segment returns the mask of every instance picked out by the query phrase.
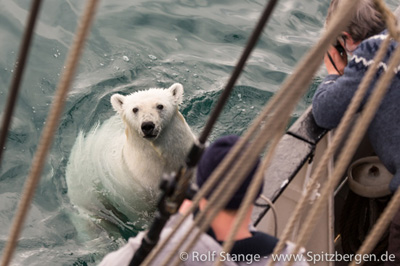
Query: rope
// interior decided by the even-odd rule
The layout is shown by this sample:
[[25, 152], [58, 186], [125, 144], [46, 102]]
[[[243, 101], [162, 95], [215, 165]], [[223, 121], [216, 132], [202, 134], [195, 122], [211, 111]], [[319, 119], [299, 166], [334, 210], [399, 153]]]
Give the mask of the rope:
[[274, 204], [270, 199], [263, 195], [261, 195], [260, 198], [267, 202], [267, 203], [271, 209], [273, 213], [274, 223], [274, 236], [277, 237], [278, 235], [278, 221], [277, 212]]
[[79, 25], [74, 42], [66, 63], [66, 68], [63, 74], [57, 90], [48, 116], [46, 120], [46, 125], [44, 129], [39, 143], [38, 148], [32, 163], [30, 174], [27, 179], [21, 200], [18, 207], [10, 233], [9, 240], [6, 245], [1, 265], [6, 266], [10, 263], [11, 259], [16, 247], [18, 237], [19, 237], [21, 230], [34, 194], [35, 189], [40, 179], [40, 175], [42, 171], [46, 156], [50, 147], [56, 130], [58, 125], [60, 116], [64, 106], [66, 97], [74, 75], [83, 46], [91, 24], [98, 1], [96, 0], [89, 0], [86, 6]]
[[[198, 206], [193, 206], [193, 208], [197, 207]], [[189, 234], [191, 230], [189, 228]], [[210, 202], [209, 204], [211, 205]], [[283, 91], [282, 89], [281, 91]], [[194, 205], [196, 205], [195, 203]], [[174, 253], [173, 251], [172, 253]], [[277, 96], [277, 98], [278, 98], [278, 97]], [[271, 106], [271, 105], [270, 104], [270, 106]], [[268, 109], [268, 108], [267, 107], [267, 109]], [[266, 125], [266, 127], [267, 127], [267, 126]], [[183, 217], [183, 219], [184, 219], [184, 218]], [[200, 234], [201, 234], [201, 233], [200, 232]], [[182, 245], [182, 242], [181, 243]], [[176, 252], [176, 251], [175, 250], [175, 252]], [[168, 263], [168, 260], [167, 261]]]
[[[330, 156], [332, 156], [337, 145], [341, 142], [341, 137], [338, 136], [346, 132], [348, 126], [345, 125], [350, 124], [353, 114], [358, 108], [359, 104], [366, 92], [360, 93], [365, 90], [365, 91], [377, 69], [378, 64], [382, 59], [386, 52], [387, 48], [389, 44], [389, 37], [382, 44], [374, 63], [370, 68], [359, 89], [354, 97], [352, 102], [349, 107], [349, 109], [344, 116], [342, 124], [339, 126], [332, 144], [328, 149], [321, 161], [319, 168], [315, 171], [316, 173], [312, 179], [312, 183], [309, 187], [313, 187], [317, 178], [322, 175], [322, 173], [328, 161]], [[289, 237], [293, 230], [296, 222], [304, 211], [306, 206], [306, 195], [300, 201], [295, 211], [295, 213], [292, 217], [284, 231], [283, 236], [274, 251], [275, 254], [280, 253], [283, 249], [285, 242]]]
[[[210, 197], [204, 210], [198, 214], [191, 228], [188, 233], [197, 225], [200, 229], [191, 242], [189, 242], [184, 250], [190, 250], [201, 235], [208, 227], [209, 223], [213, 220], [218, 213], [226, 204], [234, 193], [238, 188], [257, 159], [261, 149], [264, 147], [265, 143], [270, 137], [271, 134], [260, 134], [247, 148], [237, 162], [231, 169], [224, 178], [221, 183]], [[171, 251], [171, 255], [167, 258], [166, 263], [177, 254]], [[178, 259], [178, 263], [172, 263], [172, 265], [180, 264]], [[178, 245], [177, 248], [178, 250], [181, 245]]]
[[[184, 213], [182, 218], [180, 219], [166, 239], [158, 245], [153, 250], [146, 259], [143, 263], [143, 265], [149, 265], [156, 256], [161, 249], [164, 248], [168, 241], [176, 232], [184, 221], [193, 211], [197, 209], [200, 199], [204, 197], [217, 183], [222, 176], [213, 174], [210, 177], [195, 196], [192, 205], [190, 209]], [[242, 150], [246, 143], [246, 138], [241, 138], [235, 145], [225, 158], [220, 164], [216, 170], [219, 169], [223, 172], [227, 172], [232, 163], [236, 158], [238, 153]], [[249, 129], [250, 134], [258, 128], [254, 126]]]
[[362, 81], [359, 88], [356, 92], [348, 108], [335, 132], [332, 142], [328, 147], [310, 180], [305, 192], [298, 203], [294, 212], [284, 230], [280, 239], [274, 251], [274, 254], [278, 254], [282, 252], [285, 246], [286, 241], [289, 239], [293, 232], [297, 223], [306, 211], [308, 207], [307, 201], [310, 194], [316, 186], [319, 179], [325, 174], [325, 170], [328, 164], [330, 159], [335, 153], [337, 149], [341, 144], [344, 137], [345, 137], [350, 126], [353, 121], [353, 117], [359, 108], [360, 104], [367, 92], [368, 87], [374, 76], [378, 68], [379, 64], [386, 52], [390, 40], [386, 39], [382, 44], [377, 54], [376, 59], [367, 72], [366, 75]]
[[[276, 0], [271, 0], [268, 4], [264, 10], [262, 15], [246, 46], [244, 51], [231, 77], [210, 117], [199, 139], [199, 144], [204, 144], [211, 130], [214, 123], [221, 112], [226, 101], [231, 92], [236, 81], [240, 75], [247, 59], [254, 48], [260, 35], [274, 8], [277, 2]], [[172, 231], [166, 241], [165, 241], [154, 248], [150, 254], [148, 255], [142, 265], [148, 265], [155, 257], [159, 250], [160, 250], [165, 246], [167, 242], [176, 232], [179, 227], [184, 221], [190, 213], [192, 213], [200, 200], [198, 196], [196, 202], [193, 206], [189, 212], [187, 212]], [[214, 184], [219, 180], [215, 179]], [[209, 192], [205, 191], [204, 194]], [[211, 187], [209, 185], [209, 190]]]
[[25, 67], [27, 57], [28, 57], [32, 37], [36, 23], [42, 0], [33, 0], [26, 28], [15, 66], [13, 79], [9, 90], [10, 92], [8, 97], [4, 115], [1, 128], [0, 141], [0, 166], [2, 160], [3, 148], [6, 142], [8, 132], [15, 107], [18, 93], [19, 93], [20, 85]]
[[[332, 28], [330, 32], [327, 32], [325, 36], [321, 40], [319, 44], [310, 52], [305, 60], [301, 62], [298, 72], [291, 77], [285, 84], [284, 88], [278, 92], [276, 100], [280, 95], [281, 96], [280, 92], [286, 94], [287, 98], [280, 98], [280, 105], [282, 109], [277, 109], [275, 112], [280, 114], [290, 110], [290, 102], [298, 100], [297, 96], [301, 95], [301, 90], [295, 88], [304, 88], [308, 83], [312, 76], [312, 75], [319, 66], [319, 62], [315, 62], [315, 58], [322, 58], [323, 53], [320, 52], [326, 50], [331, 41], [329, 36], [337, 36], [340, 32], [340, 27], [344, 27], [343, 21], [346, 20], [341, 20], [342, 24], [335, 28]], [[274, 125], [268, 124], [264, 125], [264, 129], [268, 129], [270, 131], [274, 130]], [[259, 144], [258, 145], [262, 146], [264, 144], [258, 139], [254, 141]], [[256, 150], [252, 150], [252, 152], [256, 153]], [[222, 198], [217, 198], [219, 202]], [[208, 202], [210, 205], [215, 203]], [[304, 71], [304, 69], [308, 69], [308, 71]], [[268, 105], [266, 110], [269, 110]], [[244, 154], [243, 157], [248, 156]], [[227, 192], [224, 190], [224, 194]], [[238, 165], [240, 164], [238, 161]]]
[[[192, 208], [186, 212], [171, 233], [160, 245], [156, 247], [150, 255], [151, 259], [145, 261], [144, 265], [148, 265], [155, 256], [158, 251], [168, 243], [168, 241], [177, 230], [177, 229], [194, 209], [196, 209], [200, 200], [209, 190], [208, 190], [215, 178], [217, 172], [227, 168], [229, 157], [232, 158], [234, 153], [240, 149], [248, 138], [258, 129], [259, 125], [263, 122], [264, 118], [269, 116], [276, 105], [280, 104], [281, 110], [277, 111], [275, 112], [280, 114], [280, 111], [284, 113], [291, 110], [288, 106], [291, 106], [289, 102], [295, 102], [305, 91], [313, 75], [320, 65], [320, 61], [316, 62], [315, 58], [321, 58], [322, 62], [323, 51], [325, 51], [330, 43], [336, 38], [330, 36], [338, 36], [346, 24], [347, 22], [346, 17], [351, 11], [353, 6], [350, 4], [355, 4], [357, 2], [352, 2], [343, 9], [343, 17], [335, 24], [336, 26], [327, 31], [318, 44], [310, 51], [305, 59], [301, 61], [295, 73], [287, 80], [282, 88], [274, 97], [264, 109], [261, 115], [257, 118], [248, 131], [239, 142], [232, 150], [224, 161], [220, 165], [195, 197]], [[190, 234], [191, 229], [189, 229], [187, 234], [183, 239], [171, 253], [172, 254], [177, 252], [178, 248]], [[264, 127], [270, 129], [271, 124], [265, 124]]]
[[[375, 225], [358, 251], [357, 254], [365, 254], [370, 253], [384, 233], [390, 222], [395, 214], [400, 208], [400, 190], [398, 189], [392, 198], [389, 204], [385, 209], [378, 221]], [[376, 0], [375, 2], [380, 9], [384, 16], [391, 36], [399, 42], [400, 36], [400, 30], [397, 26], [396, 28], [397, 22], [391, 11], [387, 9], [385, 4], [380, 0]], [[394, 55], [392, 60], [390, 61], [390, 65], [387, 72], [393, 72], [392, 75], [394, 75], [394, 70], [398, 65], [400, 61], [400, 49], [397, 48]], [[388, 80], [389, 80], [390, 73], [386, 75]], [[349, 265], [354, 266], [355, 262], [354, 261]]]
[[[353, 98], [348, 110], [345, 114], [343, 120], [348, 122], [343, 123], [339, 126], [335, 135], [335, 138], [332, 143], [328, 148], [323, 157], [318, 167], [314, 173], [306, 190], [299, 202], [295, 210], [283, 232], [280, 240], [274, 250], [274, 254], [278, 254], [281, 253], [285, 246], [286, 241], [290, 238], [295, 228], [296, 224], [300, 219], [303, 213], [306, 212], [307, 204], [309, 196], [317, 184], [318, 179], [323, 174], [326, 167], [330, 159], [334, 153], [337, 147], [341, 142], [342, 137], [347, 131], [349, 127], [353, 117], [366, 93], [367, 86], [372, 79], [373, 75], [368, 76], [370, 77], [364, 80], [364, 86], [362, 85], [359, 87], [363, 87], [358, 90]], [[376, 69], [374, 68], [379, 65], [376, 62], [375, 66], [371, 66], [371, 69]], [[382, 48], [381, 57], [385, 54]], [[337, 22], [333, 21], [331, 25], [335, 25]], [[342, 17], [338, 17], [337, 20], [342, 20]], [[270, 261], [271, 266], [274, 262]], [[338, 14], [342, 14], [342, 12], [338, 12]], [[344, 8], [349, 8], [345, 6]]]
[[[276, 3], [276, 0], [271, 0], [264, 11], [262, 16], [253, 33], [248, 44], [239, 61], [232, 76], [218, 102], [216, 107], [213, 112], [210, 119], [207, 124], [199, 139], [200, 143], [204, 143], [211, 128], [211, 126], [218, 115], [222, 110], [223, 105], [222, 100], [226, 98], [240, 74], [243, 67], [251, 51], [255, 45], [260, 34]], [[197, 193], [197, 197], [193, 201], [192, 208], [182, 217], [165, 241], [158, 245], [147, 257], [143, 264], [143, 265], [147, 265], [152, 262], [158, 252], [163, 248], [164, 248], [168, 241], [176, 232], [179, 227], [190, 214], [196, 209], [201, 198], [213, 188], [219, 179], [218, 177], [213, 179], [209, 178], [208, 182], [204, 185], [202, 190]], [[232, 150], [232, 157], [239, 151], [240, 151], [245, 143], [243, 141], [242, 144], [236, 146], [236, 151]], [[258, 123], [253, 125], [253, 129], [248, 132], [253, 132], [258, 129]], [[227, 167], [220, 172], [225, 172], [229, 169]]]
[[[281, 123], [280, 127], [281, 131], [276, 131], [275, 134], [274, 139], [269, 149], [268, 153], [263, 162], [260, 168], [258, 169], [254, 179], [251, 183], [247, 191], [239, 209], [233, 225], [226, 240], [224, 241], [223, 250], [227, 255], [230, 252], [234, 244], [234, 239], [245, 217], [254, 201], [259, 190], [263, 182], [264, 174], [270, 163], [275, 153], [276, 148], [278, 145], [285, 128], [286, 123]], [[217, 266], [222, 265], [222, 260], [217, 260]], [[285, 119], [282, 119], [283, 122], [286, 122]]]
[[310, 236], [314, 226], [323, 210], [322, 208], [326, 203], [330, 194], [340, 179], [358, 146], [377, 110], [386, 92], [391, 81], [395, 74], [395, 69], [397, 68], [400, 61], [400, 49], [396, 49], [393, 56], [390, 61], [388, 69], [385, 73], [379, 80], [376, 87], [368, 101], [355, 127], [345, 145], [339, 157], [337, 165], [332, 175], [332, 177], [325, 186], [321, 192], [321, 196], [316, 203], [309, 216], [306, 217], [304, 224], [306, 225], [305, 229], [301, 232], [297, 244], [298, 244], [294, 252], [296, 254], [301, 246], [304, 245]]
[[[265, 127], [270, 130], [267, 132], [260, 132], [258, 135], [245, 151], [236, 164], [226, 176], [216, 190], [209, 199], [204, 211], [199, 214], [194, 223], [194, 227], [196, 224], [200, 230], [189, 244], [185, 247], [185, 251], [190, 250], [201, 235], [208, 227], [210, 223], [219, 212], [226, 204], [247, 175], [250, 169], [253, 165], [259, 154], [273, 133], [278, 134], [279, 129], [284, 130], [285, 123], [285, 119], [280, 119], [279, 121], [270, 127]], [[179, 260], [177, 260], [171, 265], [179, 265]], [[176, 254], [171, 254], [172, 258]], [[254, 179], [252, 185], [254, 187]]]
[[[244, 144], [244, 140], [248, 138], [245, 136], [251, 135], [258, 126], [262, 121], [263, 117], [267, 116], [271, 107], [274, 107], [277, 102], [280, 102], [280, 96], [285, 95], [281, 93], [278, 97], [272, 100], [270, 105], [265, 109], [266, 112], [259, 116], [257, 120], [252, 126], [246, 134], [241, 140]], [[232, 182], [238, 179], [240, 174], [238, 173], [240, 169], [241, 162], [237, 162], [237, 168], [232, 169], [232, 173], [236, 173], [237, 176], [232, 180], [228, 181], [230, 180], [229, 176], [226, 176], [225, 183], [220, 184], [221, 192], [223, 189], [223, 195], [228, 193], [226, 190]], [[202, 190], [206, 188], [209, 183], [208, 182], [213, 180], [216, 174], [218, 176], [218, 171], [224, 168], [224, 164], [235, 151], [234, 151], [237, 146], [235, 145], [232, 150], [227, 157], [214, 172], [213, 174], [202, 189], [195, 197], [199, 198], [203, 195]], [[214, 200], [219, 204], [222, 200], [219, 196], [219, 191], [215, 191], [214, 199], [210, 198], [209, 203], [203, 213], [199, 214], [195, 222], [197, 223], [204, 218], [204, 213], [208, 213], [210, 206], [215, 206]], [[256, 154], [260, 151], [259, 149], [265, 145], [265, 140], [263, 144], [259, 138], [254, 141], [256, 147], [249, 147], [248, 152], [242, 155], [242, 158], [246, 158], [252, 156], [250, 155]], [[268, 129], [268, 132], [263, 132], [259, 134], [263, 136], [269, 138], [273, 131], [274, 127], [282, 121], [280, 117], [279, 120], [275, 123], [271, 120], [271, 125], [269, 124], [264, 125], [264, 130]], [[290, 109], [284, 100], [281, 108], [283, 113], [290, 113]], [[289, 84], [286, 88], [286, 91], [289, 95], [293, 94], [294, 90], [288, 90], [293, 87]], [[183, 239], [177, 246], [175, 250], [171, 252], [172, 256], [175, 254], [178, 249], [178, 247], [182, 245], [184, 241]], [[189, 236], [190, 232], [194, 227], [194, 225], [183, 238], [185, 239]], [[170, 258], [169, 258], [163, 263], [167, 263]], [[240, 142], [236, 145], [240, 146]], [[280, 113], [277, 110], [276, 113]], [[245, 172], [248, 170], [244, 170]], [[191, 208], [195, 208], [194, 206]]]
[[[357, 254], [369, 254], [376, 245], [385, 231], [393, 217], [400, 208], [400, 189], [398, 189], [375, 225], [357, 252]], [[357, 264], [353, 261], [349, 266], [354, 266]]]
[[[390, 41], [388, 39], [383, 42], [374, 62], [371, 66], [355, 94], [342, 120], [335, 133], [334, 139], [328, 149], [324, 154], [319, 164], [312, 177], [305, 193], [300, 200], [283, 233], [278, 244], [274, 250], [274, 254], [281, 253], [287, 240], [289, 240], [290, 236], [293, 232], [296, 224], [300, 219], [300, 218], [306, 211], [307, 205], [307, 200], [311, 192], [315, 187], [319, 178], [323, 175], [329, 161], [336, 151], [338, 146], [342, 143], [342, 140], [349, 128], [353, 119], [354, 115], [357, 111], [367, 91], [368, 87], [376, 72], [379, 64], [385, 54]], [[339, 10], [337, 14], [341, 14]]]
[[[175, 250], [171, 252], [171, 256], [166, 260], [164, 265], [168, 263], [172, 256], [176, 253], [178, 249], [183, 243], [185, 238], [189, 237], [191, 231], [195, 226], [197, 224], [204, 219], [205, 213], [207, 213], [207, 220], [200, 229], [203, 231], [207, 228], [207, 223], [209, 223], [218, 212], [226, 203], [230, 196], [227, 190], [230, 186], [237, 186], [237, 181], [240, 177], [240, 173], [242, 162], [238, 161], [236, 164], [235, 168], [231, 169], [231, 171], [225, 178], [223, 182], [210, 199], [206, 209], [202, 212], [196, 217], [195, 224], [188, 230], [187, 234], [183, 237], [181, 242], [177, 246]], [[243, 154], [241, 159], [246, 158], [250, 160], [251, 156], [257, 155], [265, 144], [266, 140], [259, 139], [254, 140], [254, 145], [248, 148], [248, 150]], [[274, 122], [270, 121], [272, 125], [266, 124], [263, 130], [268, 129], [268, 132], [263, 132], [258, 135], [260, 135], [268, 140], [269, 139], [277, 124], [283, 120], [279, 118], [280, 120]], [[221, 162], [221, 168], [217, 168], [214, 172], [210, 179], [211, 181], [215, 175], [218, 175], [218, 171], [221, 169], [228, 158]], [[287, 109], [283, 109], [282, 112], [285, 113], [285, 111], [290, 113], [290, 108], [285, 104], [281, 105]], [[223, 196], [228, 199], [223, 199], [219, 196], [223, 190]], [[210, 210], [210, 206], [214, 207], [211, 214], [207, 212]], [[200, 236], [201, 232], [194, 238], [194, 242]], [[226, 156], [228, 157], [234, 153], [233, 151]], [[243, 169], [244, 173], [246, 173], [248, 169]], [[252, 125], [259, 125], [259, 123], [255, 123]], [[249, 133], [251, 133], [253, 128], [251, 128]], [[201, 195], [201, 189], [200, 192], [197, 196]], [[242, 141], [247, 137], [243, 137], [242, 140]], [[236, 148], [236, 144], [233, 149], [234, 150]], [[232, 175], [236, 175], [235, 179]], [[206, 187], [207, 183], [202, 188]], [[262, 114], [259, 119], [263, 117]]]
[[[156, 246], [143, 263], [143, 265], [149, 265], [153, 260], [161, 249], [164, 248], [168, 241], [177, 231], [187, 217], [197, 209], [200, 199], [204, 197], [216, 184], [220, 180], [219, 176], [212, 175], [206, 182], [195, 196], [192, 205], [190, 209], [184, 213], [182, 217], [175, 226], [170, 234], [166, 238], [163, 242]], [[244, 139], [242, 137], [235, 145], [218, 167], [223, 170], [228, 171], [230, 164], [236, 158], [235, 154], [239, 151], [244, 147], [245, 143]]]
[[393, 13], [387, 7], [383, 0], [374, 0], [376, 7], [382, 15], [384, 20], [385, 20], [387, 28], [390, 34], [395, 40], [399, 41], [400, 39], [399, 31], [398, 30], [396, 26], [397, 24], [397, 20]]
[[[343, 254], [356, 254], [365, 239], [377, 222], [393, 195], [387, 196], [386, 197], [373, 199], [360, 196], [350, 190], [347, 196], [340, 214], [340, 217], [337, 219], [339, 223], [337, 235], [340, 239]], [[386, 253], [388, 246], [389, 230], [385, 230], [384, 234], [379, 240], [378, 244], [374, 247], [370, 254], [374, 254], [375, 256], [380, 257]], [[371, 263], [373, 264], [382, 264], [380, 263]]]
[[271, 14], [278, 0], [270, 0], [268, 4], [264, 10], [260, 19], [256, 26], [256, 27], [251, 36], [248, 43], [245, 48], [242, 55], [231, 76], [217, 103], [217, 104], [209, 118], [202, 133], [199, 138], [199, 143], [204, 144], [207, 138], [210, 133], [212, 128], [223, 109], [224, 106], [231, 92], [236, 81], [239, 77], [250, 54], [255, 46], [261, 34], [263, 29]]

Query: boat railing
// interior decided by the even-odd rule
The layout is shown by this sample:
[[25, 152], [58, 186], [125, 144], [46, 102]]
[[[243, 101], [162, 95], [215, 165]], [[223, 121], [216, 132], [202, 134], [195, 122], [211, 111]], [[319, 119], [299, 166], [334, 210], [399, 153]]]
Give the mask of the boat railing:
[[[249, 207], [252, 203], [266, 172], [271, 175], [276, 175], [277, 179], [273, 186], [264, 185], [265, 193], [274, 200], [279, 197], [281, 187], [286, 185], [305, 162], [311, 158], [316, 145], [326, 131], [316, 127], [309, 110], [284, 134], [287, 123], [297, 103], [305, 93], [315, 73], [321, 64], [324, 53], [346, 26], [356, 6], [362, 0], [351, 0], [339, 5], [337, 14], [318, 42], [308, 53], [299, 64], [292, 75], [284, 82], [281, 88], [268, 103], [232, 151], [216, 170], [196, 197], [192, 209], [184, 215], [184, 220], [196, 208], [200, 198], [219, 178], [225, 178], [212, 195], [204, 211], [199, 212], [193, 225], [200, 228], [199, 233], [183, 249], [188, 251], [201, 233], [207, 229], [214, 216], [220, 211], [252, 167], [259, 155], [267, 148], [267, 152], [252, 184], [238, 212], [238, 217], [228, 238], [224, 244], [223, 250], [229, 254], [235, 233]], [[377, 69], [376, 65], [372, 65], [349, 107], [332, 140], [310, 180], [310, 185], [300, 200], [288, 225], [283, 232], [274, 253], [281, 253], [286, 241], [293, 232], [295, 223], [299, 216], [308, 211], [304, 226], [299, 232], [294, 253], [297, 253], [308, 239], [323, 206], [327, 203], [350, 161], [372, 118], [400, 61], [400, 48], [393, 53], [393, 59], [388, 66], [388, 70], [382, 76], [353, 129], [348, 135], [348, 130], [360, 103]], [[64, 72], [47, 120], [28, 179], [26, 192], [18, 211], [11, 234], [2, 259], [2, 266], [8, 265], [37, 183], [58, 122], [72, 77], [98, 1], [90, 0], [83, 16], [82, 25], [79, 29]], [[376, 237], [390, 221], [390, 217], [400, 208], [400, 190], [398, 190], [374, 229], [358, 252], [360, 254], [368, 253]], [[341, 151], [329, 179], [321, 191], [321, 195], [315, 202], [310, 210], [305, 209], [307, 199], [325, 172], [328, 164], [345, 137], [349, 140], [341, 147]], [[391, 39], [400, 40], [400, 32], [396, 25], [396, 19], [382, 0], [374, 0], [385, 16]], [[297, 142], [305, 148], [296, 150], [291, 149], [289, 153], [284, 153], [284, 142]], [[384, 54], [390, 38], [383, 42], [377, 55], [376, 64], [379, 63]], [[166, 260], [164, 265], [171, 265], [170, 261], [176, 256], [176, 248]], [[284, 173], [285, 169], [290, 168], [292, 173]], [[277, 157], [281, 162], [274, 163]], [[174, 265], [180, 263], [176, 259]], [[190, 228], [186, 235], [191, 234]], [[289, 160], [294, 165], [288, 165]], [[168, 243], [168, 238], [162, 244]], [[148, 265], [150, 261], [143, 263]], [[236, 164], [231, 163], [235, 160]]]
[[[328, 130], [322, 128], [317, 125], [312, 114], [312, 110], [310, 106], [296, 121], [287, 131], [282, 137], [276, 150], [270, 166], [264, 174], [265, 178], [269, 182], [264, 182], [263, 189], [263, 195], [269, 199], [274, 203], [284, 191], [285, 189], [304, 166], [306, 163], [310, 163], [313, 159], [314, 153], [319, 142], [326, 134]], [[271, 207], [268, 205], [264, 207], [256, 207], [253, 214], [254, 226], [257, 226]]]

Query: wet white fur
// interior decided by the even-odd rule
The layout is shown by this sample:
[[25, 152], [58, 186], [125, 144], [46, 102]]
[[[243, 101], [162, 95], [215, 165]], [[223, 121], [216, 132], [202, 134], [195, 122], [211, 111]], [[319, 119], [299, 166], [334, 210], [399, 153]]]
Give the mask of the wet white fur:
[[[148, 209], [154, 206], [158, 190], [160, 179], [163, 173], [169, 173], [176, 170], [184, 164], [184, 160], [194, 141], [194, 136], [188, 125], [178, 109], [178, 105], [182, 102], [183, 88], [181, 84], [175, 84], [167, 89], [152, 89], [136, 92], [127, 96], [116, 94], [112, 96], [111, 100], [113, 107], [119, 114], [95, 127], [87, 134], [80, 132], [71, 152], [66, 171], [66, 179], [68, 187], [68, 194], [72, 203], [81, 210], [91, 213], [108, 212], [103, 204], [104, 200], [110, 202], [133, 222], [140, 222], [140, 219], [146, 219]], [[153, 121], [159, 133], [155, 139], [145, 139], [140, 129], [142, 121]], [[157, 108], [160, 104], [164, 105], [162, 111]], [[132, 112], [133, 108], [138, 108], [137, 113]]]

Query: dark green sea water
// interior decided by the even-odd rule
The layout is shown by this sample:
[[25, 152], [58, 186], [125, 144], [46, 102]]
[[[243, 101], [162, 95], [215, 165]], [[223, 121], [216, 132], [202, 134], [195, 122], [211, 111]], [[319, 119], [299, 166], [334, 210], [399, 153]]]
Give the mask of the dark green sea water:
[[[65, 169], [70, 151], [79, 130], [88, 131], [96, 122], [105, 120], [114, 114], [109, 101], [111, 94], [118, 92], [126, 93], [151, 87], [167, 87], [176, 82], [181, 82], [186, 90], [181, 110], [196, 135], [200, 132], [237, 61], [265, 3], [259, 0], [173, 0], [169, 1], [133, 0], [102, 1], [81, 61], [78, 74], [71, 90], [52, 149], [50, 153], [12, 265], [94, 265], [100, 261], [104, 251], [111, 251], [123, 243], [123, 238], [111, 238], [105, 232], [88, 245], [77, 240], [77, 232], [69, 218], [72, 208], [66, 193]], [[53, 0], [44, 1], [29, 60], [0, 171], [0, 252], [4, 249], [12, 219], [39, 140], [54, 92], [58, 83], [73, 35], [84, 4], [83, 0]], [[242, 134], [253, 119], [278, 89], [287, 76], [292, 73], [297, 63], [320, 35], [329, 0], [281, 0], [264, 32], [211, 136], [211, 140], [225, 134]], [[3, 113], [20, 41], [30, 5], [28, 0], [0, 0], [0, 118]], [[318, 73], [310, 89], [293, 113], [293, 119], [299, 116], [310, 104], [312, 93], [325, 73]], [[397, 5], [396, 0], [389, 0], [388, 5], [393, 8]]]

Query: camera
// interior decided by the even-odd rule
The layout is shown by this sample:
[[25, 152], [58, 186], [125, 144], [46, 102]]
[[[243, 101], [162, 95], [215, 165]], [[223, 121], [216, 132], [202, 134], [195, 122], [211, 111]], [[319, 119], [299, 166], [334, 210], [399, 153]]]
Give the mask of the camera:
[[337, 41], [335, 45], [334, 44], [335, 49], [339, 52], [340, 56], [343, 56], [345, 54], [345, 50], [343, 46], [341, 45], [339, 41]]

